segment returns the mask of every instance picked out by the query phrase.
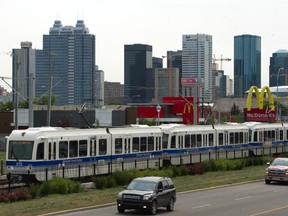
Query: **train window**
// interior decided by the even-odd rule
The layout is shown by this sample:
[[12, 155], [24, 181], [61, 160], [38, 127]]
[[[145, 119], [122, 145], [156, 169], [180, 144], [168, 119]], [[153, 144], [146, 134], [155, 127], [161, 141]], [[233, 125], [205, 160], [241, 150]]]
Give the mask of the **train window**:
[[234, 134], [232, 131], [229, 135], [229, 144], [235, 144], [234, 138]]
[[214, 146], [214, 134], [210, 134], [208, 135], [209, 141], [209, 146]]
[[135, 152], [139, 152], [139, 137], [133, 137], [132, 142], [132, 151]]
[[279, 140], [283, 140], [283, 136], [284, 138], [283, 134], [283, 130], [280, 130], [279, 133], [280, 133], [279, 136], [280, 134]]
[[172, 137], [171, 135], [171, 143], [170, 148], [175, 148], [176, 146], [176, 139], [174, 134]]
[[52, 144], [50, 141], [48, 145], [49, 146], [48, 149], [48, 160], [51, 160], [52, 151], [51, 147], [52, 149]]
[[56, 142], [53, 142], [53, 159], [56, 159]]
[[163, 134], [163, 149], [167, 149], [168, 145], [168, 134]]
[[44, 143], [42, 142], [43, 143], [39, 143], [37, 147], [36, 160], [43, 160], [44, 158]]
[[69, 157], [78, 157], [78, 141], [76, 140], [71, 140], [73, 141], [69, 141]]
[[185, 148], [190, 148], [190, 144], [191, 144], [190, 140], [191, 136], [188, 134], [186, 134], [184, 140], [185, 138]]
[[95, 140], [90, 140], [90, 156], [93, 156], [93, 141]]
[[15, 160], [24, 159], [31, 160], [32, 158], [33, 145], [33, 141], [9, 141], [9, 147], [8, 158], [11, 159], [17, 159]]
[[218, 145], [221, 146], [224, 144], [224, 137], [223, 133], [219, 133], [218, 136]]
[[236, 144], [240, 143], [239, 138], [239, 133], [237, 132], [233, 135], [235, 136], [234, 139], [234, 144]]
[[244, 143], [244, 137], [243, 132], [240, 132], [239, 135], [239, 143]]
[[107, 153], [107, 140], [105, 139], [99, 139], [99, 155], [106, 155]]
[[80, 140], [79, 143], [79, 156], [87, 156], [87, 140]]
[[258, 134], [256, 130], [254, 133], [253, 141], [256, 142], [258, 141], [258, 135], [257, 137]]
[[271, 133], [271, 137], [273, 141], [275, 141], [276, 135], [275, 134], [275, 130], [272, 130]]
[[149, 138], [148, 136], [148, 151], [153, 151], [154, 149], [154, 137], [150, 136]]
[[147, 151], [147, 137], [141, 137], [140, 140], [140, 151]]
[[115, 141], [115, 154], [121, 154], [122, 152], [122, 139], [120, 138], [116, 138]]
[[68, 142], [66, 141], [60, 141], [59, 144], [59, 158], [67, 158], [68, 156]]
[[202, 135], [201, 134], [197, 134], [196, 139], [196, 146], [198, 147], [202, 147]]
[[197, 143], [196, 140], [196, 135], [192, 134], [194, 135], [191, 135], [191, 147], [196, 147], [197, 146], [196, 143]]

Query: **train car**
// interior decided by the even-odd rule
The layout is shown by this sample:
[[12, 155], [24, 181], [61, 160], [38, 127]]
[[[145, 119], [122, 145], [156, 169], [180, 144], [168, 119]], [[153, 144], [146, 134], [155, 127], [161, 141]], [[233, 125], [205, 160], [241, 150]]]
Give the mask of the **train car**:
[[163, 130], [163, 154], [165, 155], [174, 156], [172, 155], [187, 154], [192, 152], [207, 151], [215, 149], [215, 130], [212, 125], [190, 125], [188, 126], [181, 126], [173, 127]]
[[[107, 133], [106, 129], [68, 129], [48, 127], [41, 127], [37, 128], [29, 128], [25, 130], [13, 130], [7, 140], [7, 146], [6, 161], [7, 173], [11, 174], [11, 177], [20, 181], [34, 178], [39, 181], [43, 181], [51, 179], [54, 176], [62, 176], [72, 178], [79, 176], [79, 171], [81, 176], [92, 175], [95, 171], [91, 165], [99, 163], [106, 160], [111, 157], [111, 135]], [[81, 170], [78, 166], [82, 166]]]
[[250, 148], [255, 148], [264, 147], [264, 148], [277, 146], [282, 145], [286, 142], [287, 138], [287, 128], [285, 131], [285, 128], [282, 123], [265, 123], [252, 122], [248, 123], [245, 123], [250, 130]]
[[[126, 128], [110, 128], [109, 132], [111, 135], [112, 147], [111, 160], [112, 158], [111, 164], [114, 164], [113, 170], [118, 170], [136, 168], [142, 169], [149, 168], [158, 168], [161, 166], [162, 150], [162, 130], [158, 127], [128, 127]], [[149, 164], [147, 164], [147, 159], [149, 159]], [[125, 161], [125, 163], [121, 162]]]
[[[158, 128], [117, 128], [105, 129], [101, 128], [95, 129], [68, 129], [48, 127], [43, 127], [39, 128], [29, 128], [25, 130], [14, 130], [7, 140], [7, 150], [6, 159], [7, 172], [14, 178], [20, 180], [24, 180], [28, 178], [34, 178], [39, 181], [49, 180], [54, 176], [61, 176], [69, 178], [75, 178], [96, 175], [106, 174], [114, 171], [132, 168], [159, 168], [159, 159], [162, 155], [162, 131]], [[151, 160], [148, 165], [146, 161], [147, 157]], [[125, 167], [120, 163], [125, 159]], [[151, 158], [156, 158], [152, 161]]]
[[231, 151], [235, 150], [244, 149], [249, 147], [249, 129], [246, 125], [240, 124], [223, 124], [219, 125], [215, 125], [214, 127], [216, 131], [216, 140], [215, 147], [217, 147], [217, 150], [227, 150]]

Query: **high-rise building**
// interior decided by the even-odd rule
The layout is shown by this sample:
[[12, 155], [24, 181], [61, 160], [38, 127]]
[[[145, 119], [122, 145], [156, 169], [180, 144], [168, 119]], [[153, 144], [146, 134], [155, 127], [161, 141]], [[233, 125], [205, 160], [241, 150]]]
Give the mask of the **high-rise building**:
[[83, 20], [78, 20], [76, 26], [62, 26], [61, 21], [57, 20], [54, 23], [53, 27], [50, 28], [49, 35], [43, 35], [43, 49], [36, 52], [37, 57], [36, 58], [36, 96], [40, 96], [51, 89], [52, 94], [56, 96], [56, 105], [77, 105], [81, 104], [85, 101], [91, 101], [95, 103], [95, 85], [94, 87], [95, 81], [95, 35], [89, 33], [89, 29], [85, 25]]
[[161, 58], [156, 57], [152, 57], [153, 67], [153, 69], [159, 68], [163, 68], [163, 59]]
[[98, 69], [98, 66], [96, 66], [95, 69], [95, 80], [94, 78], [95, 84], [94, 82], [95, 89], [94, 87], [95, 91], [94, 96], [96, 105], [97, 107], [102, 106], [105, 104], [104, 97], [104, 71]]
[[[177, 50], [179, 51], [167, 51], [167, 68], [178, 68], [179, 70], [179, 85], [177, 95], [178, 97], [180, 92], [181, 94], [182, 90], [181, 82], [182, 74], [182, 50]], [[174, 95], [175, 91], [173, 94]]]
[[109, 105], [110, 104], [123, 104], [124, 100], [124, 85], [119, 82], [109, 82], [105, 81], [104, 84], [105, 88], [104, 93], [105, 91], [105, 104]]
[[261, 37], [258, 36], [245, 34], [245, 35], [234, 36], [234, 97], [244, 97], [246, 91], [250, 89], [251, 86], [256, 86], [261, 89]]
[[[288, 85], [287, 73], [288, 67], [288, 50], [279, 50], [271, 55], [273, 56], [271, 58], [270, 56], [270, 61], [269, 72], [270, 78], [269, 83], [270, 87], [277, 86]], [[279, 68], [283, 68], [285, 70], [283, 70]]]
[[178, 97], [179, 87], [179, 69], [177, 68], [172, 68], [172, 86], [171, 86], [174, 91], [172, 91], [172, 95], [169, 95], [170, 89], [170, 78], [171, 80], [170, 73], [170, 68], [157, 68], [159, 69], [155, 69], [155, 95], [154, 102], [156, 103], [160, 103], [162, 102], [162, 98], [165, 97], [171, 96], [172, 97]]
[[[13, 90], [13, 101], [15, 104], [18, 99], [18, 103], [19, 102], [28, 100], [29, 96], [29, 88], [31, 91], [31, 98], [34, 98], [35, 94], [34, 90], [35, 88], [35, 83], [33, 78], [35, 77], [35, 49], [32, 49], [32, 44], [33, 43], [25, 41], [27, 42], [21, 42], [21, 49], [13, 49], [12, 52], [12, 65], [13, 63], [12, 72], [13, 80], [12, 84]], [[29, 84], [31, 84], [31, 90], [30, 88]], [[29, 80], [29, 76], [30, 78], [30, 83]]]
[[131, 99], [137, 96], [137, 101], [142, 102], [151, 102], [154, 95], [154, 80], [152, 60], [152, 46], [148, 45], [140, 44], [134, 44], [132, 45], [125, 45], [124, 48], [124, 99], [125, 103], [129, 103]]
[[185, 96], [192, 96], [194, 95], [193, 91], [198, 90], [196, 91], [200, 91], [196, 94], [203, 99], [208, 102], [212, 100], [212, 36], [205, 34], [191, 34], [187, 35], [182, 35], [182, 78], [194, 79], [196, 84], [198, 83], [197, 87], [193, 86], [189, 87], [188, 85], [182, 86], [182, 94]]

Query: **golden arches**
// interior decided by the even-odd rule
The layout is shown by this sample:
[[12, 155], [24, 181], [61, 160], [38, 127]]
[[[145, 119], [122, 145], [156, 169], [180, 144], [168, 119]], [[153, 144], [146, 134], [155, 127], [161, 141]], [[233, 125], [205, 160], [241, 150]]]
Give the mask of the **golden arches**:
[[273, 111], [275, 110], [274, 101], [272, 94], [269, 87], [267, 86], [265, 86], [262, 88], [260, 94], [258, 88], [255, 86], [251, 86], [248, 92], [247, 100], [246, 105], [247, 111], [251, 111], [252, 98], [253, 92], [254, 91], [255, 91], [256, 97], [258, 101], [258, 107], [261, 111], [263, 108], [263, 103], [265, 95], [265, 89], [269, 98], [269, 108]]

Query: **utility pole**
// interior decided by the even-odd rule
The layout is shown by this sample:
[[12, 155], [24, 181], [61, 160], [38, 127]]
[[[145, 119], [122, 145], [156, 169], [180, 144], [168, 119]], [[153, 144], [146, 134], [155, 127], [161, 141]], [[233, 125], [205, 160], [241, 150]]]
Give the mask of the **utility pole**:
[[47, 112], [47, 126], [50, 126], [51, 116], [51, 108], [52, 92], [52, 82], [53, 74], [54, 58], [55, 56], [53, 52], [52, 51], [50, 55], [50, 59], [49, 76], [48, 91], [48, 95]]

